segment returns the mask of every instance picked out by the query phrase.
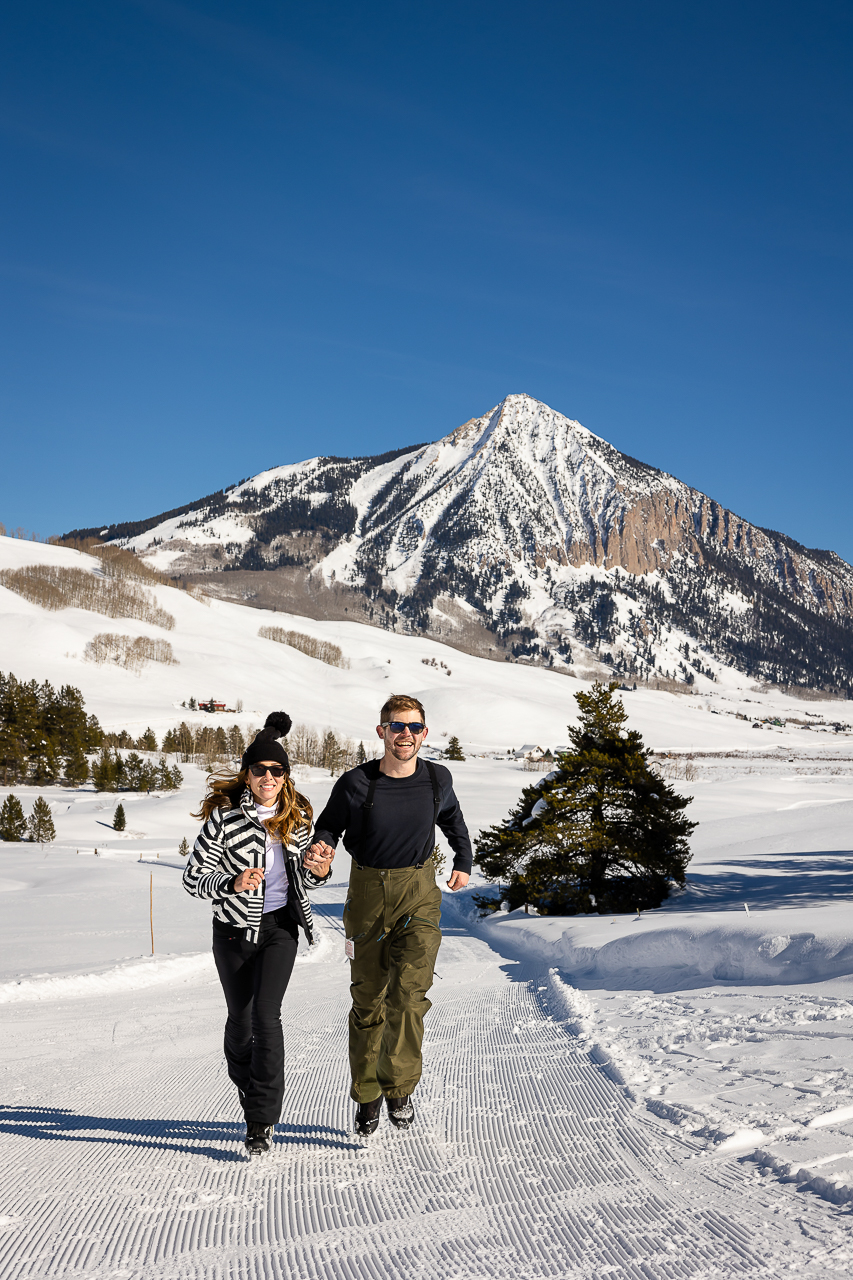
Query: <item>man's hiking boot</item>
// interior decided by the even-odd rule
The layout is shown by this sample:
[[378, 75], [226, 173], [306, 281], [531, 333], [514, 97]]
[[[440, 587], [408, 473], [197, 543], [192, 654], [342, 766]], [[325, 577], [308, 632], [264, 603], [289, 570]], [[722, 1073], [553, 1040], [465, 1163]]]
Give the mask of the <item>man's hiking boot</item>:
[[368, 1136], [373, 1134], [378, 1127], [383, 1099], [381, 1095], [373, 1101], [359, 1103], [355, 1115], [355, 1131], [358, 1136]]
[[394, 1098], [390, 1097], [386, 1098], [389, 1118], [392, 1124], [398, 1129], [409, 1129], [413, 1123], [415, 1114], [410, 1095]]
[[251, 1156], [265, 1154], [270, 1151], [274, 1126], [256, 1122], [247, 1122], [247, 1132], [245, 1143], [247, 1154]]

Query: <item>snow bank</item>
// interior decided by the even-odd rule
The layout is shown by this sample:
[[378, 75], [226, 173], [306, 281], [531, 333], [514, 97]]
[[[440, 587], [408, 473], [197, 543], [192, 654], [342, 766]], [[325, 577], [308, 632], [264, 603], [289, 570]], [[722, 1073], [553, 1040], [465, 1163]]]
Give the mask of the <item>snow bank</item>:
[[72, 975], [54, 976], [47, 975], [0, 984], [0, 1004], [75, 998], [147, 988], [163, 983], [189, 981], [202, 977], [212, 980], [216, 976], [211, 952], [180, 956], [154, 957], [116, 966], [103, 972]]
[[810, 982], [853, 974], [853, 941], [847, 936], [818, 936], [812, 931], [776, 932], [737, 923], [723, 926], [653, 928], [630, 937], [622, 937], [597, 948], [576, 945], [566, 932], [557, 947], [562, 967], [595, 978], [613, 978], [627, 973], [636, 975], [630, 985], [636, 985], [638, 971], [667, 969], [679, 977], [712, 982], [745, 982], [766, 984]]
[[[834, 1204], [841, 1205], [853, 1202], [853, 1184], [850, 1173], [824, 1175], [815, 1173], [814, 1168], [794, 1160], [788, 1160], [771, 1152], [756, 1148], [749, 1157], [761, 1169], [776, 1174], [781, 1181], [796, 1183], [803, 1191], [809, 1191]], [[826, 1163], [841, 1157], [833, 1156], [827, 1158]], [[846, 1156], [853, 1156], [853, 1152], [848, 1152]], [[818, 1160], [816, 1164], [824, 1163]]]
[[[747, 983], [765, 985], [809, 983], [853, 974], [853, 936], [838, 920], [819, 922], [825, 926], [816, 932], [814, 911], [771, 912], [769, 926], [756, 917], [734, 912], [684, 913], [670, 912], [667, 925], [655, 925], [651, 913], [640, 918], [620, 916], [615, 920], [582, 918], [554, 939], [556, 917], [526, 917], [522, 911], [503, 913], [483, 922], [482, 931], [499, 948], [507, 943], [512, 950], [555, 965], [589, 983], [624, 989], [675, 989], [709, 983]], [[780, 930], [786, 916], [792, 927]], [[796, 927], [808, 921], [813, 929]], [[849, 902], [843, 908], [849, 915]]]
[[629, 1059], [626, 1054], [609, 1042], [602, 1042], [595, 1037], [596, 1023], [596, 1011], [593, 1002], [583, 993], [564, 981], [556, 969], [550, 969], [548, 976], [548, 1003], [556, 1018], [567, 1023], [567, 1030], [584, 1043], [591, 1061], [602, 1067], [605, 1073], [614, 1083], [623, 1088], [631, 1100], [635, 1100], [636, 1096], [631, 1088], [631, 1084], [642, 1084], [646, 1077], [638, 1062]]

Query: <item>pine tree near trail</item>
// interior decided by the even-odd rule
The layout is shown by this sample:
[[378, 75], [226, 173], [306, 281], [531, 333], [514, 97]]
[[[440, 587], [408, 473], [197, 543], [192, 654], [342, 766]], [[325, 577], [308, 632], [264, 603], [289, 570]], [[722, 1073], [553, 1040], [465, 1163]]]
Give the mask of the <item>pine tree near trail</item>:
[[27, 831], [27, 825], [21, 804], [17, 797], [10, 793], [5, 799], [0, 809], [0, 840], [19, 842], [25, 839]]
[[659, 906], [673, 886], [683, 887], [690, 855], [688, 839], [696, 824], [682, 815], [691, 798], [680, 797], [650, 767], [640, 733], [623, 729], [627, 716], [620, 699], [614, 697], [615, 684], [595, 684], [589, 692], [575, 694], [580, 710], [580, 724], [568, 730], [573, 750], [558, 755], [555, 770], [526, 790], [504, 823], [480, 833], [475, 860], [488, 880], [504, 885], [503, 896], [513, 909], [529, 901], [543, 914], [572, 914], [594, 910], [607, 913]]
[[189, 856], [190, 851], [190, 847], [186, 838], [187, 837], [183, 837], [178, 849], [179, 856], [186, 858]]
[[35, 801], [27, 824], [27, 828], [30, 839], [35, 843], [42, 845], [50, 843], [55, 839], [56, 833], [49, 806], [42, 796], [38, 796]]
[[122, 803], [118, 803], [114, 816], [113, 829], [116, 831], [124, 831], [126, 828], [126, 814]]
[[455, 736], [451, 736], [443, 753], [443, 757], [448, 760], [457, 761], [464, 761], [466, 758], [462, 750], [458, 737], [454, 735]]

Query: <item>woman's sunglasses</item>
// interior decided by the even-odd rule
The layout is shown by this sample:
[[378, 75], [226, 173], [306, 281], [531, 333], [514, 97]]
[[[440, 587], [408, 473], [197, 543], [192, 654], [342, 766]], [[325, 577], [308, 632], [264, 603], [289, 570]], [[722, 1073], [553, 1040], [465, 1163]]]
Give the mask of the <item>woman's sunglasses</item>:
[[267, 766], [259, 764], [250, 766], [250, 772], [254, 777], [259, 779], [263, 777], [268, 773], [274, 778], [280, 778], [285, 775], [286, 770], [280, 765]]

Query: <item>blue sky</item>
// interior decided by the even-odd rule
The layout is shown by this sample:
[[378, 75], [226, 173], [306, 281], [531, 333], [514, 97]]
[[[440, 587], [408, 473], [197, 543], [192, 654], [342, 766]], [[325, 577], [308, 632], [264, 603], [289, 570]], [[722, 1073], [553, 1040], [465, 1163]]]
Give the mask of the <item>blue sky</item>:
[[531, 3], [312, 3], [31, 0], [0, 17], [0, 374], [3, 456], [0, 520], [44, 534], [157, 513], [275, 464], [323, 453], [360, 456], [439, 437], [514, 391], [535, 395], [630, 453], [698, 487], [749, 519], [853, 559], [848, 498], [851, 469], [851, 164], [853, 9], [846, 3]]

